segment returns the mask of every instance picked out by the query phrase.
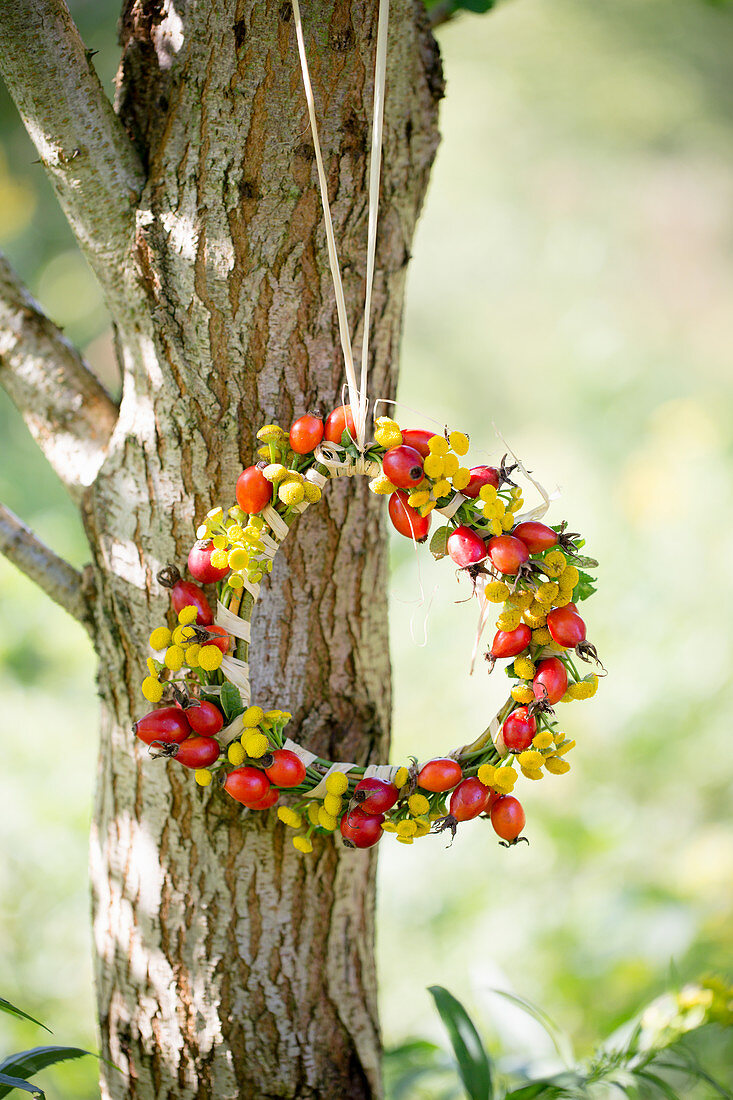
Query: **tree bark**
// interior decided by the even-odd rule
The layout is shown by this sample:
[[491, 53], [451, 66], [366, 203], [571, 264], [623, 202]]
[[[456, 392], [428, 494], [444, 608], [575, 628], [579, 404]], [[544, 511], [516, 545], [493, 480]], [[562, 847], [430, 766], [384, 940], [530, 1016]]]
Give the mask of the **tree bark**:
[[[183, 567], [196, 520], [214, 504], [231, 505], [236, 477], [252, 456], [258, 426], [340, 403], [344, 371], [290, 5], [279, 0], [214, 0], [205, 4], [126, 0], [121, 22], [123, 54], [116, 105], [148, 177], [137, 210], [133, 248], [124, 258], [125, 313], [115, 318], [124, 385], [120, 414], [101, 468], [81, 501], [94, 578], [93, 626], [103, 710], [98, 796], [92, 832], [93, 909], [102, 1051], [122, 1072], [102, 1067], [103, 1098], [146, 1100], [307, 1098], [364, 1100], [381, 1095], [373, 936], [375, 859], [326, 840], [304, 859], [271, 814], [249, 814], [217, 790], [196, 788], [182, 768], [149, 759], [129, 729], [145, 707], [139, 691], [150, 628], [162, 621], [168, 604], [154, 577], [170, 561]], [[362, 480], [342, 479], [295, 525], [262, 592], [253, 620], [252, 701], [294, 713], [290, 735], [324, 757], [374, 763], [387, 757], [390, 716], [384, 511]], [[437, 103], [442, 93], [441, 63], [419, 0], [392, 0], [380, 224], [371, 333], [371, 394], [393, 397], [405, 278], [413, 233], [437, 144]], [[377, 14], [376, 0], [331, 0], [306, 6], [305, 31], [346, 296], [358, 348], [365, 279], [368, 156]]]

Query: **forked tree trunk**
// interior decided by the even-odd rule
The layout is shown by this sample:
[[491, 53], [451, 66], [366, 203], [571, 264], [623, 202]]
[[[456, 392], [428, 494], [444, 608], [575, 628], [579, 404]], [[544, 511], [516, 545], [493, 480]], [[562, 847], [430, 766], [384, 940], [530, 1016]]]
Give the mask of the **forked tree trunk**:
[[[129, 728], [145, 707], [139, 691], [150, 628], [163, 620], [168, 603], [154, 576], [166, 562], [184, 565], [196, 518], [215, 504], [230, 505], [237, 475], [251, 459], [257, 426], [341, 402], [343, 366], [290, 4], [277, 0], [127, 0], [121, 23], [123, 54], [116, 104], [133, 145], [124, 202], [98, 205], [81, 240], [103, 283], [114, 321], [125, 386], [119, 415], [100, 468], [78, 493], [94, 562], [87, 581], [104, 716], [92, 850], [97, 981], [103, 1052], [123, 1072], [103, 1068], [102, 1097], [160, 1100], [310, 1097], [357, 1100], [380, 1095], [380, 1051], [373, 951], [374, 857], [325, 841], [304, 859], [270, 815], [249, 814], [214, 788], [197, 789], [184, 769], [149, 760]], [[253, 624], [253, 701], [293, 711], [292, 736], [327, 758], [372, 762], [386, 759], [390, 717], [384, 512], [363, 481], [334, 484], [292, 532], [262, 593]], [[371, 393], [393, 397], [405, 279], [413, 232], [437, 143], [436, 116], [441, 87], [440, 62], [419, 0], [392, 0], [381, 212], [371, 339]], [[349, 312], [360, 345], [366, 249], [366, 195], [377, 0], [304, 3], [305, 30]], [[0, 0], [5, 75], [32, 132], [45, 92], [23, 93], [37, 75], [8, 59], [8, 49], [31, 51], [51, 8], [63, 23], [61, 0]], [[97, 166], [91, 122], [88, 144], [63, 136], [42, 154], [73, 224], [76, 191]], [[0, 345], [2, 380], [21, 405], [17, 380]], [[135, 222], [114, 227], [132, 205]], [[125, 137], [113, 120], [113, 144]]]

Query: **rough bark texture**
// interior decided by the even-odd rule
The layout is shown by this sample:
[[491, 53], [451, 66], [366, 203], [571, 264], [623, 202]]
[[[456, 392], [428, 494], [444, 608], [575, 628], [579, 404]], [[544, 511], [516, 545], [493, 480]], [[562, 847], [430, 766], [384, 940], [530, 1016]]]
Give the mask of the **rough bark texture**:
[[[166, 1100], [257, 1098], [369, 1099], [381, 1093], [373, 947], [374, 858], [327, 842], [304, 860], [269, 815], [248, 815], [218, 791], [197, 789], [181, 768], [149, 760], [128, 731], [143, 707], [139, 689], [149, 630], [164, 617], [167, 600], [153, 578], [168, 561], [184, 565], [195, 519], [215, 503], [227, 505], [259, 424], [338, 404], [344, 373], [290, 5], [279, 0], [215, 0], [209, 3], [127, 0], [120, 25], [124, 54], [118, 82], [118, 109], [147, 174], [125, 272], [126, 303], [116, 321], [124, 388], [119, 418], [101, 469], [82, 499], [96, 590], [93, 612], [104, 714], [92, 853], [98, 996], [104, 1052], [123, 1072], [103, 1070], [102, 1097]], [[384, 512], [363, 481], [330, 485], [323, 503], [303, 517], [286, 542], [253, 620], [253, 700], [293, 711], [293, 735], [324, 757], [368, 762], [386, 758], [390, 716]], [[442, 87], [439, 58], [418, 0], [392, 0], [382, 199], [371, 339], [371, 394], [393, 396], [405, 277], [412, 236], [437, 143], [436, 114]], [[366, 189], [377, 6], [374, 0], [334, 0], [306, 5], [305, 29], [352, 328], [359, 318], [364, 295], [367, 209]]]

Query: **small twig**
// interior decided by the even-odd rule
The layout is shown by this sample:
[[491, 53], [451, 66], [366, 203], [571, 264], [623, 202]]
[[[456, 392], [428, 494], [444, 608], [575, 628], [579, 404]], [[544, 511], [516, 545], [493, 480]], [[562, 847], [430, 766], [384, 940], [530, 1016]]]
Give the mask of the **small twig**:
[[74, 618], [89, 630], [91, 626], [90, 608], [82, 575], [41, 541], [17, 516], [0, 503], [0, 552], [13, 564]]

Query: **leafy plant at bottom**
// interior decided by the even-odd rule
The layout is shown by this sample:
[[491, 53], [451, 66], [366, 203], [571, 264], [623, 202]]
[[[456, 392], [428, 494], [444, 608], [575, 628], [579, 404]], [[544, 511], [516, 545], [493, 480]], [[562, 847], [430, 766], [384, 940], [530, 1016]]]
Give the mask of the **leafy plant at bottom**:
[[[82, 1049], [62, 1046], [43, 1046], [20, 1052], [9, 1056], [0, 1063], [0, 1098], [5, 1097], [14, 1090], [24, 1091], [41, 1100], [45, 1100], [45, 1092], [38, 1086], [28, 1080], [42, 1070], [61, 1062], [78, 1059], [91, 1053]], [[25, 1019], [49, 1031], [45, 1025], [4, 999], [0, 997], [0, 1011], [20, 1019]]]
[[388, 1100], [453, 1100], [460, 1097], [476, 1100], [597, 1100], [623, 1095], [638, 1100], [683, 1100], [689, 1093], [676, 1090], [704, 1083], [713, 1095], [733, 1100], [733, 1093], [710, 1074], [686, 1039], [707, 1025], [733, 1028], [733, 989], [715, 977], [658, 997], [638, 1017], [612, 1035], [589, 1061], [577, 1062], [569, 1040], [541, 1009], [512, 994], [496, 991], [533, 1017], [549, 1035], [564, 1067], [555, 1073], [534, 1075], [529, 1068], [522, 1071], [502, 1071], [502, 1058], [492, 1059], [465, 1007], [442, 986], [428, 988], [448, 1033], [454, 1059], [430, 1042], [411, 1040], [387, 1052], [385, 1064]]

